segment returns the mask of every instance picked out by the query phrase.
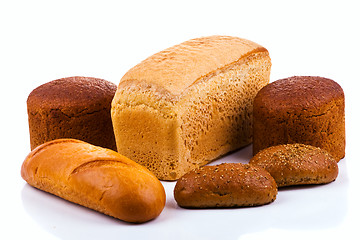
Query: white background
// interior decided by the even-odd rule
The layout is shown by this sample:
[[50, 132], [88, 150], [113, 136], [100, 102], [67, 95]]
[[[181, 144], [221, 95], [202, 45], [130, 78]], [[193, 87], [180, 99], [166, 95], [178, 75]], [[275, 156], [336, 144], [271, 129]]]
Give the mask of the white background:
[[[359, 5], [354, 1], [225, 1], [126, 1], [72, 1], [0, 1], [0, 77], [1, 131], [0, 216], [1, 220], [0, 239], [132, 239], [262, 239], [267, 238], [290, 239], [359, 239], [352, 231], [358, 229], [359, 215], [359, 157], [357, 153], [359, 128], [358, 108], [359, 98], [359, 28], [360, 22]], [[153, 221], [140, 225], [128, 224], [76, 205], [34, 189], [25, 183], [20, 176], [20, 166], [30, 149], [26, 110], [26, 99], [31, 90], [43, 83], [59, 78], [73, 76], [88, 76], [106, 79], [117, 84], [126, 71], [148, 56], [170, 46], [192, 38], [216, 34], [237, 36], [255, 41], [268, 49], [273, 63], [271, 81], [295, 75], [316, 75], [331, 78], [338, 82], [345, 90], [347, 139], [346, 158], [339, 163], [340, 172], [338, 179], [331, 184], [319, 186], [280, 189], [276, 201], [269, 205], [252, 208], [198, 210], [187, 210], [179, 208], [173, 198], [174, 182], [163, 182], [167, 195], [167, 203], [161, 215]], [[248, 147], [214, 162], [247, 162], [251, 156], [251, 148]]]

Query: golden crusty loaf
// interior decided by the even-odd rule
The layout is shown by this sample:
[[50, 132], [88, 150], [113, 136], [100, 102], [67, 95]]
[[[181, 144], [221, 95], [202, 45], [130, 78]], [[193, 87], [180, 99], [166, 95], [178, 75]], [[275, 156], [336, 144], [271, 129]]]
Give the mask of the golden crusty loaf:
[[255, 206], [267, 204], [275, 200], [277, 193], [277, 186], [275, 181], [269, 173], [263, 169], [258, 167], [239, 163], [224, 163], [216, 166], [204, 166], [189, 172], [183, 176], [178, 180], [174, 189], [174, 197], [179, 206], [187, 208], [201, 208], [230, 207]]
[[291, 143], [301, 143], [318, 147], [327, 151], [338, 161], [345, 156], [345, 106], [344, 93], [340, 85], [333, 80], [321, 77], [309, 76], [296, 76], [279, 80], [269, 84], [259, 91], [254, 100], [253, 129], [253, 153], [254, 155], [262, 149], [272, 146]]
[[149, 171], [146, 168], [123, 156], [114, 151], [96, 146], [74, 139], [58, 139], [43, 144], [34, 149], [27, 157], [22, 165], [21, 174], [24, 180], [34, 187], [53, 194], [72, 202], [76, 203], [114, 217], [129, 222], [143, 222], [148, 221], [158, 216], [164, 208], [165, 202], [165, 192], [163, 187], [159, 180]]
[[147, 167], [161, 180], [175, 180], [191, 170], [205, 164], [226, 153], [241, 147], [250, 143], [252, 138], [252, 107], [253, 99], [258, 91], [269, 82], [271, 62], [268, 51], [263, 47], [251, 41], [235, 37], [221, 36], [211, 36], [190, 40], [172, 47], [153, 55], [134, 67], [125, 74], [121, 80], [112, 103], [112, 118], [118, 152]]
[[274, 178], [278, 186], [278, 187], [307, 184], [319, 184], [328, 183], [334, 181], [338, 174], [338, 168], [336, 160], [326, 151], [319, 148], [308, 145], [300, 144], [288, 144], [275, 146], [264, 149], [259, 152], [250, 160], [250, 164], [254, 166], [261, 167], [268, 171]]
[[113, 130], [110, 112], [112, 100], [116, 90], [116, 85], [108, 81], [102, 79], [76, 76], [54, 80], [39, 86], [30, 93], [27, 100], [27, 104], [31, 150], [37, 146], [48, 141], [61, 138], [72, 138], [77, 139], [99, 146], [116, 150], [116, 145]]

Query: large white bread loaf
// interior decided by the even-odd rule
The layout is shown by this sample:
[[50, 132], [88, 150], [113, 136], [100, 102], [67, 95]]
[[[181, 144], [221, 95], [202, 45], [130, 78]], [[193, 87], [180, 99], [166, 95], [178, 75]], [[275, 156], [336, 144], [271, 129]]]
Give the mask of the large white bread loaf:
[[160, 180], [175, 180], [194, 168], [204, 165], [222, 155], [251, 143], [252, 139], [252, 108], [253, 100], [257, 92], [269, 82], [271, 63], [268, 51], [263, 47], [251, 41], [235, 37], [223, 36], [211, 36], [189, 40], [164, 50], [149, 57], [128, 71], [121, 80], [112, 103], [112, 118], [118, 152], [145, 166], [155, 174]]

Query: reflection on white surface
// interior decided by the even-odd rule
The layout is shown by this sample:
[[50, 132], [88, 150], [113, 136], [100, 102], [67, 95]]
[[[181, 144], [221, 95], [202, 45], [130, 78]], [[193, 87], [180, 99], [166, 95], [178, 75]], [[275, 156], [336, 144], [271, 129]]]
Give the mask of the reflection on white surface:
[[[173, 198], [173, 189], [176, 182], [162, 182], [166, 190], [167, 200], [165, 208], [159, 218], [144, 224], [131, 224], [115, 219], [94, 211], [69, 202], [52, 195], [33, 188], [26, 184], [22, 190], [22, 203], [28, 215], [44, 229], [56, 237], [62, 239], [81, 239], [85, 237], [89, 239], [118, 239], [125, 236], [133, 238], [182, 239], [237, 239], [242, 237], [249, 237], [256, 233], [265, 233], [275, 231], [318, 231], [336, 228], [343, 220], [347, 212], [348, 196], [347, 192], [348, 186], [346, 163], [346, 158], [339, 163], [340, 173], [338, 179], [330, 184], [322, 185], [291, 187], [280, 189], [276, 201], [268, 205], [257, 207], [226, 209], [211, 209], [193, 210], [179, 208]], [[251, 153], [250, 146], [215, 161], [211, 164], [218, 164], [222, 162], [247, 162]]]

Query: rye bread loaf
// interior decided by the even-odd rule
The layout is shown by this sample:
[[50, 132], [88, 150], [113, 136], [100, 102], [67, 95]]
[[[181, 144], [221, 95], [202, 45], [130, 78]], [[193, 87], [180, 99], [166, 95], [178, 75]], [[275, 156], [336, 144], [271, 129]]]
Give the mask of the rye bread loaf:
[[252, 142], [252, 108], [253, 100], [257, 92], [269, 82], [271, 62], [268, 51], [263, 47], [251, 41], [235, 37], [221, 36], [211, 36], [190, 40], [157, 53], [143, 61], [128, 71], [121, 80], [112, 103], [111, 112], [118, 152], [147, 167], [161, 180], [175, 180], [191, 170], [207, 163], [230, 151], [237, 149]]
[[269, 173], [262, 168], [246, 164], [236, 163], [225, 163], [215, 166], [204, 166], [189, 172], [183, 176], [178, 180], [174, 189], [174, 197], [179, 206], [187, 208], [206, 208], [229, 207], [238, 207], [255, 206], [267, 204], [275, 200], [277, 193], [277, 187], [275, 181]]
[[336, 160], [326, 151], [319, 148], [308, 145], [300, 144], [289, 144], [285, 145], [279, 145], [270, 147], [262, 150], [255, 155], [250, 161], [250, 165], [261, 167], [268, 171], [275, 180], [278, 186], [279, 187], [295, 185], [314, 184], [322, 184], [332, 182], [337, 178], [338, 172], [338, 168]]
[[338, 161], [345, 156], [345, 106], [344, 93], [340, 85], [333, 80], [321, 77], [307, 76], [295, 76], [288, 78], [278, 80], [269, 84], [259, 91], [254, 100], [253, 127], [253, 153], [254, 155], [262, 149], [272, 146], [291, 143], [300, 143], [315, 146], [323, 149], [327, 151]]
[[111, 102], [116, 90], [116, 85], [108, 81], [102, 79], [76, 76], [54, 80], [39, 86], [30, 93], [27, 100], [27, 104], [31, 150], [39, 145], [48, 141], [61, 138], [72, 138], [77, 139], [99, 146], [111, 149], [116, 151], [116, 145], [113, 130], [110, 112], [111, 106]]

